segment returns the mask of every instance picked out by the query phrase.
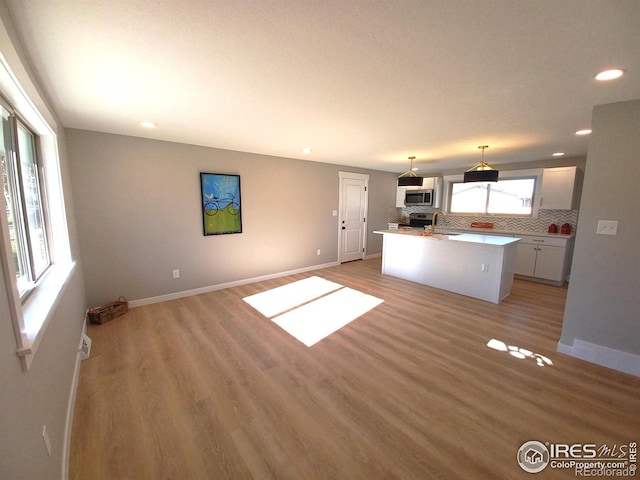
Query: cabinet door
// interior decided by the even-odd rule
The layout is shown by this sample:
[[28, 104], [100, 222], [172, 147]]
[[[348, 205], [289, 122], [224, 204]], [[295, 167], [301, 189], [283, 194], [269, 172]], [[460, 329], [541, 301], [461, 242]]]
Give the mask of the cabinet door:
[[435, 177], [433, 180], [434, 197], [433, 198], [433, 208], [442, 208], [443, 186], [443, 177]]
[[540, 278], [557, 281], [563, 281], [565, 254], [565, 248], [556, 246], [539, 245], [538, 247], [535, 268], [535, 272], [534, 276]]
[[540, 204], [540, 209], [555, 209], [570, 210], [573, 206], [574, 187], [576, 174], [576, 167], [558, 167], [556, 168], [547, 168], [543, 170]]
[[407, 188], [405, 187], [397, 187], [396, 202], [396, 207], [399, 208], [404, 208], [405, 206], [404, 202], [405, 200], [405, 195]]
[[522, 243], [518, 243], [516, 246], [516, 260], [514, 273], [521, 275], [534, 276], [536, 263], [537, 245]]
[[423, 180], [422, 189], [434, 189], [435, 185], [435, 181], [434, 177], [424, 177]]

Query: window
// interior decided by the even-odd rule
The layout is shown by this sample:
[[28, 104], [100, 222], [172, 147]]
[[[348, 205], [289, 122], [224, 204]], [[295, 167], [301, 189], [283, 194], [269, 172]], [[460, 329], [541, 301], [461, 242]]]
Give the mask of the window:
[[494, 183], [473, 183], [451, 182], [450, 213], [468, 213], [512, 215], [533, 215], [533, 199], [536, 186], [536, 176], [504, 179]]
[[43, 199], [42, 183], [39, 173], [41, 169], [37, 158], [36, 135], [7, 108], [0, 105], [2, 132], [0, 136], [0, 155], [2, 163], [2, 176], [11, 249], [12, 262], [15, 269], [17, 286], [20, 297], [23, 300], [50, 265], [48, 230]]
[[[6, 61], [4, 55], [0, 55], [0, 156], [3, 193], [0, 198], [0, 269], [7, 287], [9, 319], [13, 325], [16, 341], [16, 351], [24, 371], [29, 369], [68, 285], [73, 281], [76, 264], [72, 255], [66, 216], [55, 118], [38, 95], [27, 73], [19, 63], [15, 64], [17, 71], [13, 71]], [[26, 89], [18, 82], [18, 78], [24, 79]], [[33, 94], [32, 98], [27, 95], [27, 90]]]

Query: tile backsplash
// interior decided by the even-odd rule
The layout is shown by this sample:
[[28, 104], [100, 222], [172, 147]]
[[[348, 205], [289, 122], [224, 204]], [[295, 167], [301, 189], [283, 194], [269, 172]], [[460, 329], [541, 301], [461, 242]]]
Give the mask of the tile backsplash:
[[[466, 215], [446, 214], [443, 219], [439, 214], [437, 220], [439, 226], [448, 226], [462, 228], [469, 228], [472, 222], [493, 222], [495, 230], [506, 230], [536, 232], [547, 232], [549, 225], [553, 223], [560, 227], [565, 223], [569, 223], [572, 228], [572, 232], [575, 232], [578, 216], [578, 210], [539, 210], [538, 218], [526, 217], [507, 217], [491, 215]], [[432, 213], [438, 210], [432, 208], [417, 206], [405, 208], [390, 208], [388, 216], [390, 223], [397, 223], [402, 215], [408, 217], [410, 213], [417, 213], [421, 212]]]

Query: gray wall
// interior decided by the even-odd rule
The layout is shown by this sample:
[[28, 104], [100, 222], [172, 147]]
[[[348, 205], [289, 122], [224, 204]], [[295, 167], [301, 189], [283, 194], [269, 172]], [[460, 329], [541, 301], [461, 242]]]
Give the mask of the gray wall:
[[[67, 415], [85, 310], [83, 280], [79, 265], [53, 314], [29, 371], [23, 373], [16, 351], [17, 346], [8, 306], [11, 289], [4, 283], [4, 276], [0, 274], [0, 478], [10, 480], [53, 479], [62, 478], [65, 453], [65, 430], [67, 423]], [[0, 5], [0, 50], [23, 88], [52, 127], [57, 128], [55, 117], [42, 98], [36, 83], [29, 78], [29, 68], [21, 57], [20, 45], [13, 35], [13, 29], [6, 5], [3, 1]], [[58, 131], [62, 179], [71, 239], [72, 256], [78, 261], [73, 207], [69, 175], [66, 159], [64, 132]], [[47, 426], [52, 448], [52, 456], [47, 455], [42, 437], [42, 425]]]
[[[576, 339], [628, 353], [640, 355], [640, 254], [638, 250], [640, 231], [638, 208], [640, 201], [640, 100], [598, 106], [593, 109], [592, 133], [589, 145], [571, 276], [560, 343], [571, 346]], [[619, 221], [618, 236], [595, 235], [598, 219]]]
[[[367, 255], [381, 253], [381, 237], [372, 233], [374, 229], [386, 228], [388, 209], [394, 205], [397, 175], [334, 165], [87, 131], [69, 129], [67, 135], [77, 219], [89, 305], [100, 305], [123, 296], [130, 300], [142, 299], [334, 262], [338, 259], [338, 218], [331, 215], [339, 206], [339, 170], [370, 174]], [[199, 172], [240, 174], [243, 232], [239, 234], [202, 236]], [[172, 269], [180, 269], [180, 279], [172, 279]], [[321, 248], [321, 257], [315, 254]]]
[[[23, 373], [16, 352], [16, 343], [7, 305], [8, 301], [5, 282], [0, 278], [0, 448], [0, 478], [13, 480], [50, 479], [61, 478], [65, 454], [65, 430], [67, 422], [67, 410], [71, 393], [78, 349], [85, 314], [84, 293], [80, 268], [76, 272], [66, 290], [47, 329], [29, 371]], [[52, 456], [48, 457], [42, 438], [42, 426], [46, 424], [52, 447]]]

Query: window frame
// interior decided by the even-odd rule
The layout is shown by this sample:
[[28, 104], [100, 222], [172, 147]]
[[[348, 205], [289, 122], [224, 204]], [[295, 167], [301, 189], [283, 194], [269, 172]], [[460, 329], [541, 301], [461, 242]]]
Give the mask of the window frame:
[[[30, 83], [26, 85], [30, 92], [34, 95], [43, 113], [31, 100], [4, 57], [0, 56], [0, 98], [4, 106], [17, 117], [33, 133], [38, 136], [35, 153], [42, 163], [38, 173], [41, 184], [42, 201], [49, 224], [48, 234], [50, 265], [34, 285], [28, 296], [21, 298], [17, 287], [16, 274], [12, 256], [7, 215], [3, 212], [0, 216], [0, 258], [1, 270], [6, 288], [9, 314], [13, 325], [16, 343], [16, 352], [24, 372], [28, 371], [37, 353], [39, 346], [54, 315], [58, 304], [76, 272], [76, 264], [72, 256], [68, 227], [56, 130], [50, 126], [56, 124], [54, 119]], [[0, 197], [0, 208], [7, 208], [3, 193]], [[23, 70], [19, 70], [20, 77], [28, 81], [28, 77]]]
[[[20, 299], [23, 304], [52, 265], [50, 227], [42, 162], [39, 136], [1, 96], [0, 98], [0, 106], [6, 110], [9, 115], [10, 122], [9, 129], [12, 137], [10, 141], [10, 154], [12, 158], [8, 159], [8, 175], [13, 174], [12, 182], [13, 194], [19, 197], [14, 213], [20, 218], [14, 219], [14, 229], [17, 225], [20, 230], [17, 241], [21, 243], [21, 254], [23, 262], [28, 269], [27, 287], [19, 291]], [[36, 172], [37, 192], [38, 201], [41, 209], [40, 213], [44, 238], [44, 248], [46, 256], [44, 269], [37, 269], [33, 241], [30, 230], [32, 226], [29, 217], [27, 194], [25, 190], [25, 175], [22, 156], [26, 153], [21, 152], [19, 136], [20, 128], [29, 134]]]
[[515, 170], [500, 171], [500, 180], [514, 180], [530, 178], [534, 179], [534, 189], [532, 199], [532, 210], [530, 214], [507, 213], [491, 213], [487, 212], [489, 196], [486, 197], [485, 212], [451, 212], [452, 201], [453, 184], [463, 183], [463, 174], [451, 175], [444, 176], [445, 192], [443, 211], [449, 214], [460, 216], [486, 216], [506, 218], [538, 218], [539, 210], [537, 199], [540, 195], [541, 191], [543, 169], [537, 168], [538, 169]]

